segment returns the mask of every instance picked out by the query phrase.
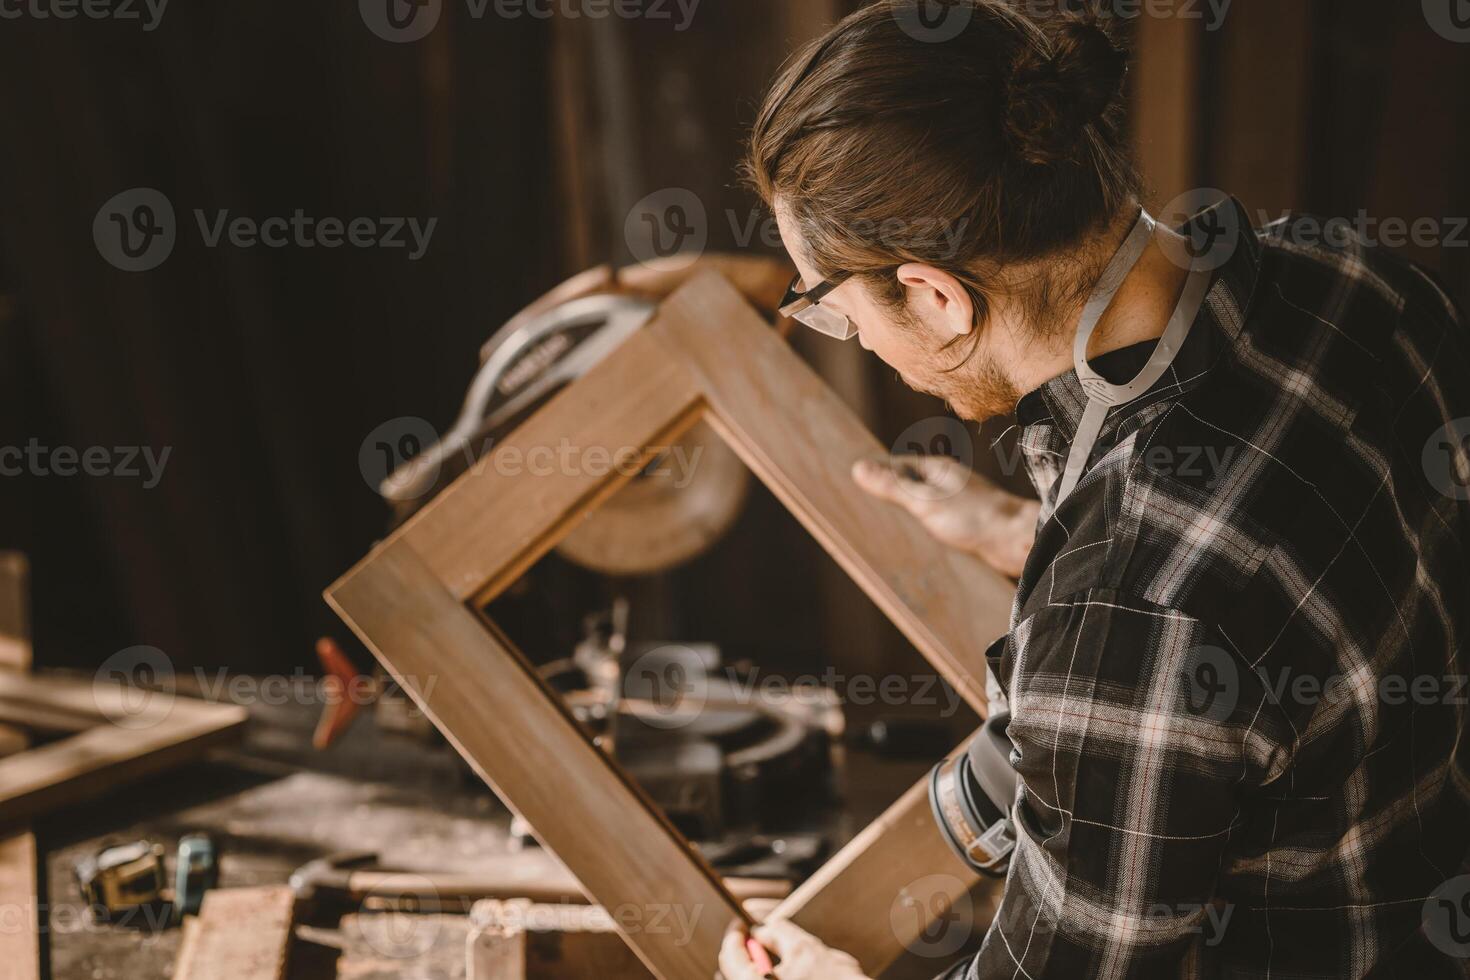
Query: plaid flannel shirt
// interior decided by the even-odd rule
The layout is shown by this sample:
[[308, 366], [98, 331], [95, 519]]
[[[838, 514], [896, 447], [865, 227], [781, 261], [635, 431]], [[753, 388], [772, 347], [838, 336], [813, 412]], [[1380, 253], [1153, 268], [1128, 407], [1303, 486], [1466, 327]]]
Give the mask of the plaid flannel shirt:
[[[1044, 504], [1034, 549], [1020, 581], [1009, 634], [992, 649], [991, 670], [1008, 697], [1021, 784], [1013, 813], [1018, 837], [1003, 901], [977, 958], [949, 972], [953, 978], [1314, 977], [1467, 976], [1470, 951], [1470, 878], [1460, 879], [1470, 841], [1470, 777], [1459, 745], [1467, 727], [1461, 635], [1470, 609], [1465, 445], [1470, 415], [1470, 348], [1455, 306], [1424, 270], [1353, 240], [1328, 244], [1310, 218], [1292, 218], [1255, 232], [1239, 203], [1226, 201], [1184, 227], [1239, 228], [1174, 368], [1148, 394], [1111, 412], [1083, 480], [1060, 508], [1053, 507], [1060, 470], [1086, 401], [1074, 371], [1052, 380], [1019, 403], [1023, 455]], [[1152, 343], [1113, 352], [1093, 363], [1110, 380], [1127, 381], [1147, 359]]]

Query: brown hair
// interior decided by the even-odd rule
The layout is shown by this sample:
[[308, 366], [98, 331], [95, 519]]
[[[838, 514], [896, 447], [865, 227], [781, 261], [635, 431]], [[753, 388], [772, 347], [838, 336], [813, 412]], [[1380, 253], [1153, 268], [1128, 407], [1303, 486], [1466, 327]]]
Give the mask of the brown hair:
[[1121, 93], [1128, 57], [1094, 20], [1068, 16], [1032, 20], [1005, 0], [944, 0], [947, 23], [964, 26], [942, 41], [916, 28], [918, 0], [879, 0], [849, 16], [793, 57], [773, 85], [753, 126], [745, 176], [769, 206], [779, 196], [803, 234], [812, 264], [825, 276], [845, 271], [863, 279], [890, 305], [902, 309], [904, 293], [894, 273], [905, 262], [924, 262], [949, 272], [967, 286], [981, 323], [988, 312], [987, 291], [999, 286], [1021, 296], [1034, 313], [1046, 308], [1062, 289], [1077, 292], [1091, 284], [1085, 268], [1057, 276], [1067, 265], [1020, 284], [1004, 268], [1069, 253], [1113, 221], [1137, 192], [1137, 178], [1123, 138]]

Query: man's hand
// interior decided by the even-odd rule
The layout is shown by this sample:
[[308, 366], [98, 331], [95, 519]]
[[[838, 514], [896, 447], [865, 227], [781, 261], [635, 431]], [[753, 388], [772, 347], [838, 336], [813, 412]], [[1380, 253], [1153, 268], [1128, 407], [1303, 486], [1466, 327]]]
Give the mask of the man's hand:
[[870, 980], [852, 956], [825, 946], [822, 942], [790, 922], [778, 921], [755, 927], [752, 936], [781, 961], [773, 974], [762, 974], [752, 961], [745, 945], [747, 937], [743, 923], [735, 921], [726, 932], [719, 957], [720, 973], [724, 980], [762, 980], [766, 975], [782, 980]]
[[934, 537], [949, 546], [976, 555], [1010, 578], [1019, 578], [1033, 544], [1040, 503], [1010, 494], [956, 460], [942, 455], [894, 456], [886, 462], [864, 459], [853, 466], [853, 479], [866, 493], [902, 506], [918, 519]]

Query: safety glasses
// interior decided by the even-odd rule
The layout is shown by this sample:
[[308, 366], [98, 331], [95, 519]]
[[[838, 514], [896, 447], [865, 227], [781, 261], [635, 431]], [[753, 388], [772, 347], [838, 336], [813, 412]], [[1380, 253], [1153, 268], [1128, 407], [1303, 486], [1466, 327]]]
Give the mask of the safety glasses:
[[846, 316], [818, 305], [822, 299], [850, 277], [845, 273], [823, 281], [811, 289], [805, 289], [799, 272], [789, 286], [779, 308], [780, 314], [794, 319], [806, 326], [832, 338], [844, 341], [856, 336], [858, 329]]

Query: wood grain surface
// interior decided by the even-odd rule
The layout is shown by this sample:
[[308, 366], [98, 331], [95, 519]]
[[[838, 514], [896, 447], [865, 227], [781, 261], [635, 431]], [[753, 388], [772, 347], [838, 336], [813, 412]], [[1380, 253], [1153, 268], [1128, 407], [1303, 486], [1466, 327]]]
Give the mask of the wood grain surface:
[[[848, 475], [854, 461], [882, 454], [882, 447], [840, 400], [724, 278], [711, 271], [696, 275], [666, 299], [652, 322], [541, 410], [328, 590], [327, 599], [489, 784], [520, 813], [603, 907], [638, 912], [623, 936], [653, 973], [666, 979], [712, 975], [721, 933], [742, 912], [709, 868], [628, 778], [587, 737], [522, 656], [474, 608], [507, 586], [626, 478], [566, 464], [550, 473], [513, 475], [495, 460], [524, 459], [534, 449], [569, 444], [575, 452], [648, 449], [704, 417], [948, 682], [984, 716], [986, 649], [1006, 628], [1013, 585], [978, 561], [938, 544], [908, 513], [860, 493]], [[915, 787], [777, 910], [836, 945], [849, 945], [874, 972], [900, 955], [933, 915], [946, 914], [975, 880], [949, 853], [932, 824], [922, 786]], [[672, 939], [678, 930], [645, 928], [648, 919], [672, 915], [688, 923], [687, 942]]]

